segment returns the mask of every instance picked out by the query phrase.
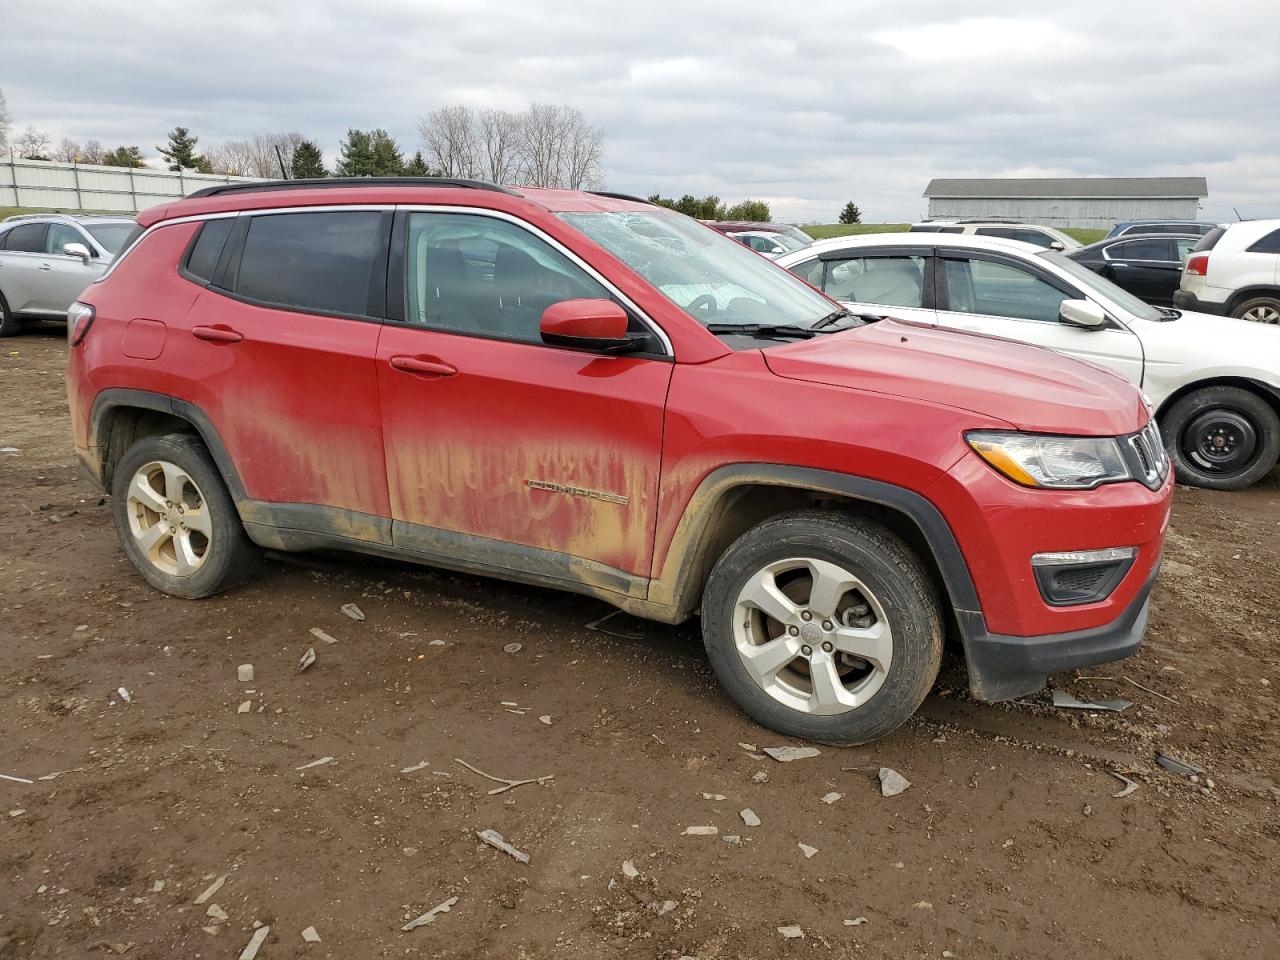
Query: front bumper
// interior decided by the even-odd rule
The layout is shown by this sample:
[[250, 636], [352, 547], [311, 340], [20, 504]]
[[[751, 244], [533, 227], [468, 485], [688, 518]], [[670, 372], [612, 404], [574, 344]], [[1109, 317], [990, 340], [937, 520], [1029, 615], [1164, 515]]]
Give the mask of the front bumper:
[[1220, 316], [1226, 316], [1226, 303], [1200, 300], [1194, 293], [1180, 289], [1173, 293], [1173, 304], [1175, 308]]
[[1097, 627], [1041, 636], [1012, 636], [989, 633], [981, 612], [957, 611], [966, 649], [971, 692], [976, 699], [993, 701], [1006, 700], [1032, 693], [1044, 687], [1050, 673], [1122, 659], [1135, 654], [1148, 622], [1150, 597], [1160, 566], [1157, 560], [1146, 580], [1125, 609], [1111, 622]]

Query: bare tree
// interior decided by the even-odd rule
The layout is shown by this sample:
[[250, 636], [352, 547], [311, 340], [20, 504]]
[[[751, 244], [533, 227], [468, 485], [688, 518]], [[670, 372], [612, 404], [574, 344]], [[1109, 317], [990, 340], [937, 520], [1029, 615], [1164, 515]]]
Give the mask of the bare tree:
[[419, 121], [419, 130], [424, 144], [435, 166], [447, 177], [476, 177], [479, 173], [476, 121], [473, 111], [465, 104], [437, 109]]
[[81, 152], [80, 159], [82, 163], [91, 164], [101, 164], [104, 158], [106, 152], [101, 143], [95, 139], [90, 139], [85, 144]]
[[514, 181], [518, 176], [520, 165], [519, 147], [520, 131], [520, 116], [512, 112], [494, 109], [481, 109], [476, 116], [476, 135], [479, 157], [478, 177], [500, 184]]
[[586, 123], [582, 114], [575, 109], [568, 108], [570, 112], [563, 124], [563, 131], [565, 146], [561, 185], [574, 190], [597, 189], [603, 186], [603, 166], [604, 144], [602, 132]]
[[58, 146], [52, 151], [52, 159], [63, 162], [74, 163], [80, 159], [82, 151], [80, 145], [75, 141], [68, 137], [63, 137]]
[[7, 106], [7, 102], [3, 90], [0, 88], [0, 150], [7, 150], [9, 146], [9, 137], [12, 121]]
[[50, 137], [46, 132], [37, 130], [32, 127], [28, 127], [21, 137], [16, 140], [16, 147], [20, 157], [28, 159], [47, 159], [50, 146]]
[[[299, 145], [307, 139], [303, 134], [295, 131], [290, 133], [267, 134], [256, 134], [248, 140], [228, 141], [205, 152], [214, 173], [225, 175], [256, 177], [267, 179], [278, 179], [282, 177], [281, 162], [282, 156], [285, 171], [291, 170], [293, 155]], [[279, 146], [280, 156], [275, 151]]]

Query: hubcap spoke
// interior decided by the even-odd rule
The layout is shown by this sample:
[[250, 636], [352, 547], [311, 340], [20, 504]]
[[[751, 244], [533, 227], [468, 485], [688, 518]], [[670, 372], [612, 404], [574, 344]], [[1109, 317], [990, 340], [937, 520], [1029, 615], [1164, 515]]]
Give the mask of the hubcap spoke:
[[182, 502], [185, 486], [189, 479], [186, 474], [173, 464], [165, 462], [161, 464], [163, 472], [165, 485], [165, 499], [174, 504]]
[[158, 513], [163, 513], [165, 509], [165, 497], [152, 488], [145, 474], [140, 471], [132, 479], [127, 495], [129, 500], [134, 500], [151, 510]]
[[809, 565], [812, 575], [812, 584], [809, 605], [810, 609], [820, 616], [826, 618], [834, 617], [841, 597], [850, 589], [858, 585], [858, 581], [847, 572], [835, 564], [820, 560], [810, 560]]
[[801, 642], [798, 638], [785, 635], [775, 640], [740, 651], [746, 669], [759, 684], [766, 686], [773, 682], [778, 672], [794, 660], [800, 653]]
[[828, 712], [833, 708], [857, 706], [857, 699], [844, 686], [839, 675], [835, 661], [828, 655], [810, 661], [810, 672], [813, 688], [813, 696], [819, 709], [825, 708], [824, 712]]
[[780, 591], [773, 573], [767, 569], [760, 571], [747, 582], [740, 597], [740, 602], [759, 610], [769, 617], [785, 625], [789, 625], [798, 622], [798, 610], [795, 604]]
[[886, 670], [892, 658], [892, 643], [890, 633], [883, 621], [878, 621], [866, 628], [842, 627], [837, 629], [833, 643], [838, 651], [856, 656], [871, 662], [877, 669]]
[[186, 510], [182, 518], [189, 530], [198, 532], [209, 538], [212, 533], [211, 517], [205, 505], [201, 504], [198, 508]]
[[176, 559], [175, 564], [178, 575], [186, 575], [192, 572], [200, 563], [202, 559], [193, 549], [189, 534], [178, 534], [174, 538], [175, 555]]
[[135, 537], [139, 546], [146, 555], [154, 560], [156, 551], [164, 542], [173, 536], [164, 523], [157, 523], [136, 533]]

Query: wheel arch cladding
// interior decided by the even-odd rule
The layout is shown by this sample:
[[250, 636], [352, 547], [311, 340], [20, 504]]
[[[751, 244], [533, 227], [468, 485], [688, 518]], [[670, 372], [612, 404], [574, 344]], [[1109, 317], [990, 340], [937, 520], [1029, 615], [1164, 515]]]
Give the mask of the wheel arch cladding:
[[1280, 300], [1280, 287], [1263, 285], [1253, 285], [1233, 292], [1227, 301], [1226, 310], [1232, 312], [1246, 301], [1256, 298], [1268, 298]]
[[[1245, 390], [1254, 394], [1266, 402], [1279, 417], [1280, 415], [1280, 387], [1275, 387], [1251, 378], [1226, 376], [1190, 383], [1180, 387], [1163, 400], [1155, 415], [1157, 422], [1161, 422], [1177, 402], [1203, 388], [1216, 387], [1233, 387]], [[1167, 447], [1169, 438], [1165, 438]]]

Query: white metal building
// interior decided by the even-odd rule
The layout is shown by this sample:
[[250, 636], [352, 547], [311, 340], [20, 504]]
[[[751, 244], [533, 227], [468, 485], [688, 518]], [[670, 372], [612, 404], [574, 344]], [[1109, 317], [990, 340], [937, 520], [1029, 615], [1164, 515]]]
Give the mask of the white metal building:
[[252, 182], [255, 178], [202, 174], [187, 170], [178, 172], [148, 168], [129, 168], [19, 159], [0, 161], [0, 207], [52, 208], [64, 211], [88, 210], [98, 212], [136, 213], [150, 206], [176, 199], [206, 187], [235, 182]]
[[1145, 219], [1198, 219], [1200, 201], [1207, 196], [1207, 180], [1203, 177], [1145, 177], [1125, 178], [1093, 177], [1089, 178], [1038, 178], [932, 179], [922, 196], [928, 199], [929, 219], [954, 218], [968, 219], [995, 218], [1053, 226], [1108, 229], [1118, 221]]

